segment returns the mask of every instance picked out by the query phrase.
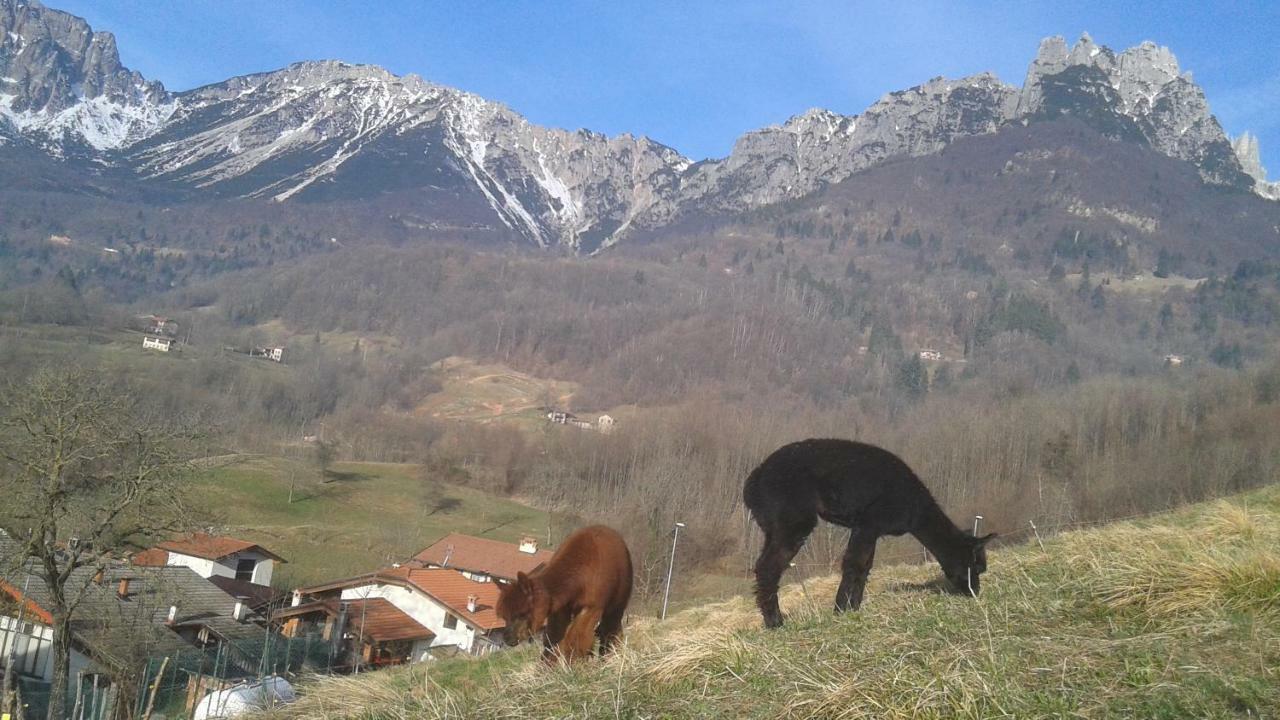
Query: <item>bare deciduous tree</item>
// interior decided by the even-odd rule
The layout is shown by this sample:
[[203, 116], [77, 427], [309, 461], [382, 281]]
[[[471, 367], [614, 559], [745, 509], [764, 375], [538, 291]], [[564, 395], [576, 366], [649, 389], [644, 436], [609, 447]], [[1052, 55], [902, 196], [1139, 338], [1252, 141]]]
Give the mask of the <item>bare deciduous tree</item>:
[[185, 463], [181, 448], [190, 435], [172, 423], [149, 416], [126, 390], [103, 375], [75, 368], [41, 370], [22, 384], [6, 387], [0, 426], [0, 493], [7, 499], [0, 511], [0, 527], [17, 543], [47, 590], [53, 633], [53, 669], [49, 718], [62, 717], [68, 679], [71, 644], [70, 628], [92, 587], [76, 569], [88, 567], [104, 568], [132, 542], [179, 529], [185, 517], [179, 483]]

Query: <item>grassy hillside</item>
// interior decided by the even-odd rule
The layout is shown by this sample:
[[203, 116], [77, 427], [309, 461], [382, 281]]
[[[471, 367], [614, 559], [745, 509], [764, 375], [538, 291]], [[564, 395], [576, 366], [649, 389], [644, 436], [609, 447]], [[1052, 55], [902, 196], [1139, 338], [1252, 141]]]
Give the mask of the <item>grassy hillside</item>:
[[790, 621], [782, 631], [765, 632], [748, 597], [683, 611], [665, 623], [632, 616], [625, 650], [608, 660], [570, 669], [542, 668], [531, 648], [480, 661], [460, 660], [345, 678], [325, 679], [304, 687], [304, 697], [278, 717], [318, 718], [557, 717], [859, 718], [864, 717], [1272, 717], [1280, 707], [1280, 486], [1154, 518], [1066, 534], [1044, 542], [994, 551], [980, 602], [938, 593], [936, 566], [877, 568], [862, 612], [835, 617], [828, 610], [837, 581], [833, 576], [787, 587], [782, 600]]
[[[523, 534], [546, 535], [549, 520], [544, 512], [468, 488], [441, 483], [428, 492], [416, 465], [383, 463], [336, 463], [331, 470], [328, 482], [322, 481], [315, 466], [280, 458], [238, 455], [200, 475], [193, 490], [195, 506], [214, 510], [231, 535], [261, 543], [290, 561], [278, 571], [279, 582], [308, 583], [374, 570], [386, 563], [402, 560], [449, 532], [454, 531], [515, 542]], [[290, 484], [294, 487], [294, 502], [289, 503]]]
[[465, 358], [449, 357], [432, 366], [439, 377], [442, 390], [427, 397], [415, 409], [415, 413], [433, 418], [474, 422], [515, 421], [527, 427], [540, 428], [546, 423], [541, 407], [568, 407], [577, 385], [571, 382], [545, 379], [522, 373], [502, 364], [478, 364]]

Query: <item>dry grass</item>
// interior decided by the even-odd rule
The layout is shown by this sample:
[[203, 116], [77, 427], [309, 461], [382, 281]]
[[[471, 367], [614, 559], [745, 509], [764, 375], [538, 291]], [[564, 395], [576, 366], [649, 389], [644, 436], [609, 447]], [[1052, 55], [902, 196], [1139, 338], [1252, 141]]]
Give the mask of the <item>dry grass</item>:
[[541, 405], [566, 406], [579, 386], [573, 382], [538, 378], [500, 364], [478, 364], [465, 358], [449, 357], [432, 367], [440, 374], [442, 386], [440, 391], [424, 399], [415, 410], [415, 414], [437, 418], [477, 422], [508, 421], [519, 419], [534, 421], [543, 421], [540, 410]]
[[572, 668], [542, 668], [531, 648], [478, 661], [449, 661], [349, 678], [327, 679], [303, 686], [303, 698], [279, 717], [334, 718], [784, 717], [789, 718], [1028, 717], [1271, 717], [1280, 711], [1280, 535], [1280, 487], [1146, 521], [1062, 535], [1045, 543], [997, 550], [979, 603], [935, 591], [936, 567], [879, 567], [861, 612], [834, 617], [828, 609], [837, 582], [833, 576], [786, 587], [782, 600], [789, 622], [782, 631], [764, 632], [750, 598], [741, 597], [684, 611], [664, 622], [632, 617], [625, 646], [609, 659]]

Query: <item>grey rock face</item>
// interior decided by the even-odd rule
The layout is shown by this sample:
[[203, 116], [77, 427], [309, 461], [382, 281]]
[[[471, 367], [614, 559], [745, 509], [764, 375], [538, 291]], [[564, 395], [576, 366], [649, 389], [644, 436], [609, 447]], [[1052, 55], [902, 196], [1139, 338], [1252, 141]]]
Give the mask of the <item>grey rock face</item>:
[[1244, 172], [1255, 180], [1255, 189], [1259, 194], [1274, 200], [1280, 200], [1280, 182], [1268, 182], [1267, 173], [1260, 160], [1260, 150], [1257, 138], [1250, 133], [1246, 132], [1233, 141], [1233, 148]]
[[647, 138], [538, 127], [500, 104], [411, 75], [398, 77], [381, 68], [330, 61], [300, 63], [174, 95], [121, 65], [110, 33], [93, 32], [83, 20], [27, 0], [0, 0], [0, 144], [29, 143], [55, 156], [115, 166], [151, 183], [213, 195], [295, 201], [351, 200], [404, 192], [409, 197], [464, 197], [492, 211], [494, 220], [540, 246], [562, 245], [588, 252], [616, 242], [635, 230], [659, 228], [689, 214], [735, 212], [800, 197], [894, 157], [933, 154], [959, 138], [995, 132], [1007, 124], [1071, 115], [1118, 139], [1148, 144], [1166, 155], [1196, 164], [1206, 182], [1253, 188], [1268, 197], [1280, 196], [1257, 162], [1256, 142], [1243, 137], [1234, 148], [1209, 110], [1203, 93], [1168, 50], [1148, 42], [1117, 54], [1084, 36], [1072, 48], [1061, 38], [1044, 39], [1020, 90], [986, 73], [957, 80], [936, 78], [917, 87], [887, 94], [858, 116], [816, 109], [741, 137], [727, 158], [696, 163]]
[[[1254, 182], [1241, 169], [1235, 153], [1200, 90], [1182, 71], [1170, 50], [1147, 42], [1118, 54], [1097, 44], [1086, 34], [1071, 48], [1060, 36], [1043, 40], [1021, 89], [1013, 88], [988, 73], [958, 80], [936, 78], [921, 86], [889, 94], [856, 117], [816, 109], [776, 126], [749, 133], [740, 139], [727, 159], [698, 164], [683, 180], [678, 195], [647, 210], [644, 221], [657, 226], [689, 210], [736, 211], [802, 196], [897, 155], [917, 156], [939, 151], [956, 138], [994, 132], [1008, 123], [1072, 115], [1119, 139], [1148, 144], [1166, 155], [1196, 164], [1206, 182], [1245, 187]], [[1257, 185], [1257, 191], [1266, 195], [1268, 186]]]
[[119, 147], [152, 131], [168, 116], [168, 96], [163, 87], [121, 66], [113, 34], [92, 31], [84, 20], [71, 15], [47, 9], [34, 0], [0, 0], [0, 118], [60, 155], [68, 146], [85, 145], [97, 150]]
[[146, 177], [189, 185], [220, 193], [287, 200], [307, 197], [324, 184], [344, 178], [364, 153], [425, 155], [415, 167], [423, 183], [469, 185], [482, 194], [502, 223], [542, 246], [559, 243], [593, 248], [632, 220], [632, 210], [672, 192], [677, 176], [689, 163], [675, 151], [647, 139], [624, 135], [612, 138], [585, 131], [572, 132], [536, 126], [498, 103], [410, 76], [398, 77], [380, 68], [333, 62], [308, 62], [274, 72], [239, 78], [179, 95], [171, 120], [162, 131], [129, 149], [129, 159]]
[[958, 80], [936, 78], [920, 86], [888, 94], [859, 115], [846, 116], [815, 108], [782, 124], [756, 131], [741, 137], [728, 158], [700, 164], [684, 178], [678, 197], [649, 209], [648, 220], [656, 223], [688, 210], [736, 211], [806, 195], [823, 185], [836, 182], [896, 155], [923, 155], [939, 151], [955, 138], [993, 132], [1006, 122], [1016, 102], [1016, 90], [986, 73]]
[[1210, 111], [1202, 90], [1180, 68], [1170, 49], [1146, 42], [1117, 54], [1097, 44], [1085, 33], [1070, 51], [1061, 37], [1045, 39], [1030, 67], [1016, 105], [1019, 117], [1078, 115], [1119, 138], [1144, 140], [1163, 154], [1197, 164], [1206, 182], [1247, 187], [1250, 183], [1239, 166], [1226, 135]]

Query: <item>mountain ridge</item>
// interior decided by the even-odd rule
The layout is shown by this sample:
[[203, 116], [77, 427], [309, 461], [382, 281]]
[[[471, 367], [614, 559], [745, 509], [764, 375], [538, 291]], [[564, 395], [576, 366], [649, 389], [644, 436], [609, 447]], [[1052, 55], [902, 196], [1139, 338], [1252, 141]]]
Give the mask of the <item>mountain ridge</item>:
[[1248, 190], [1280, 200], [1280, 185], [1268, 182], [1257, 156], [1256, 137], [1227, 138], [1202, 93], [1168, 48], [1147, 42], [1117, 53], [1084, 35], [1070, 48], [1061, 36], [1043, 40], [1020, 88], [986, 72], [957, 79], [935, 78], [914, 87], [887, 93], [860, 114], [847, 115], [816, 108], [739, 137], [728, 157], [697, 162], [645, 136], [602, 134], [538, 126], [502, 104], [410, 74], [398, 76], [380, 67], [332, 60], [304, 61], [175, 93], [121, 65], [111, 33], [92, 30], [84, 20], [29, 0], [0, 0], [0, 145], [26, 145], [56, 160], [126, 170], [148, 185], [204, 195], [318, 202], [396, 192], [428, 215], [444, 213], [458, 197], [489, 206], [495, 224], [540, 247], [563, 246], [589, 253], [615, 244], [637, 230], [661, 228], [690, 215], [735, 213], [806, 195], [899, 155], [920, 156], [939, 151], [956, 138], [992, 133], [1004, 126], [1071, 115], [1082, 118], [1115, 139], [1146, 144], [1164, 155], [1195, 164], [1206, 183]]

